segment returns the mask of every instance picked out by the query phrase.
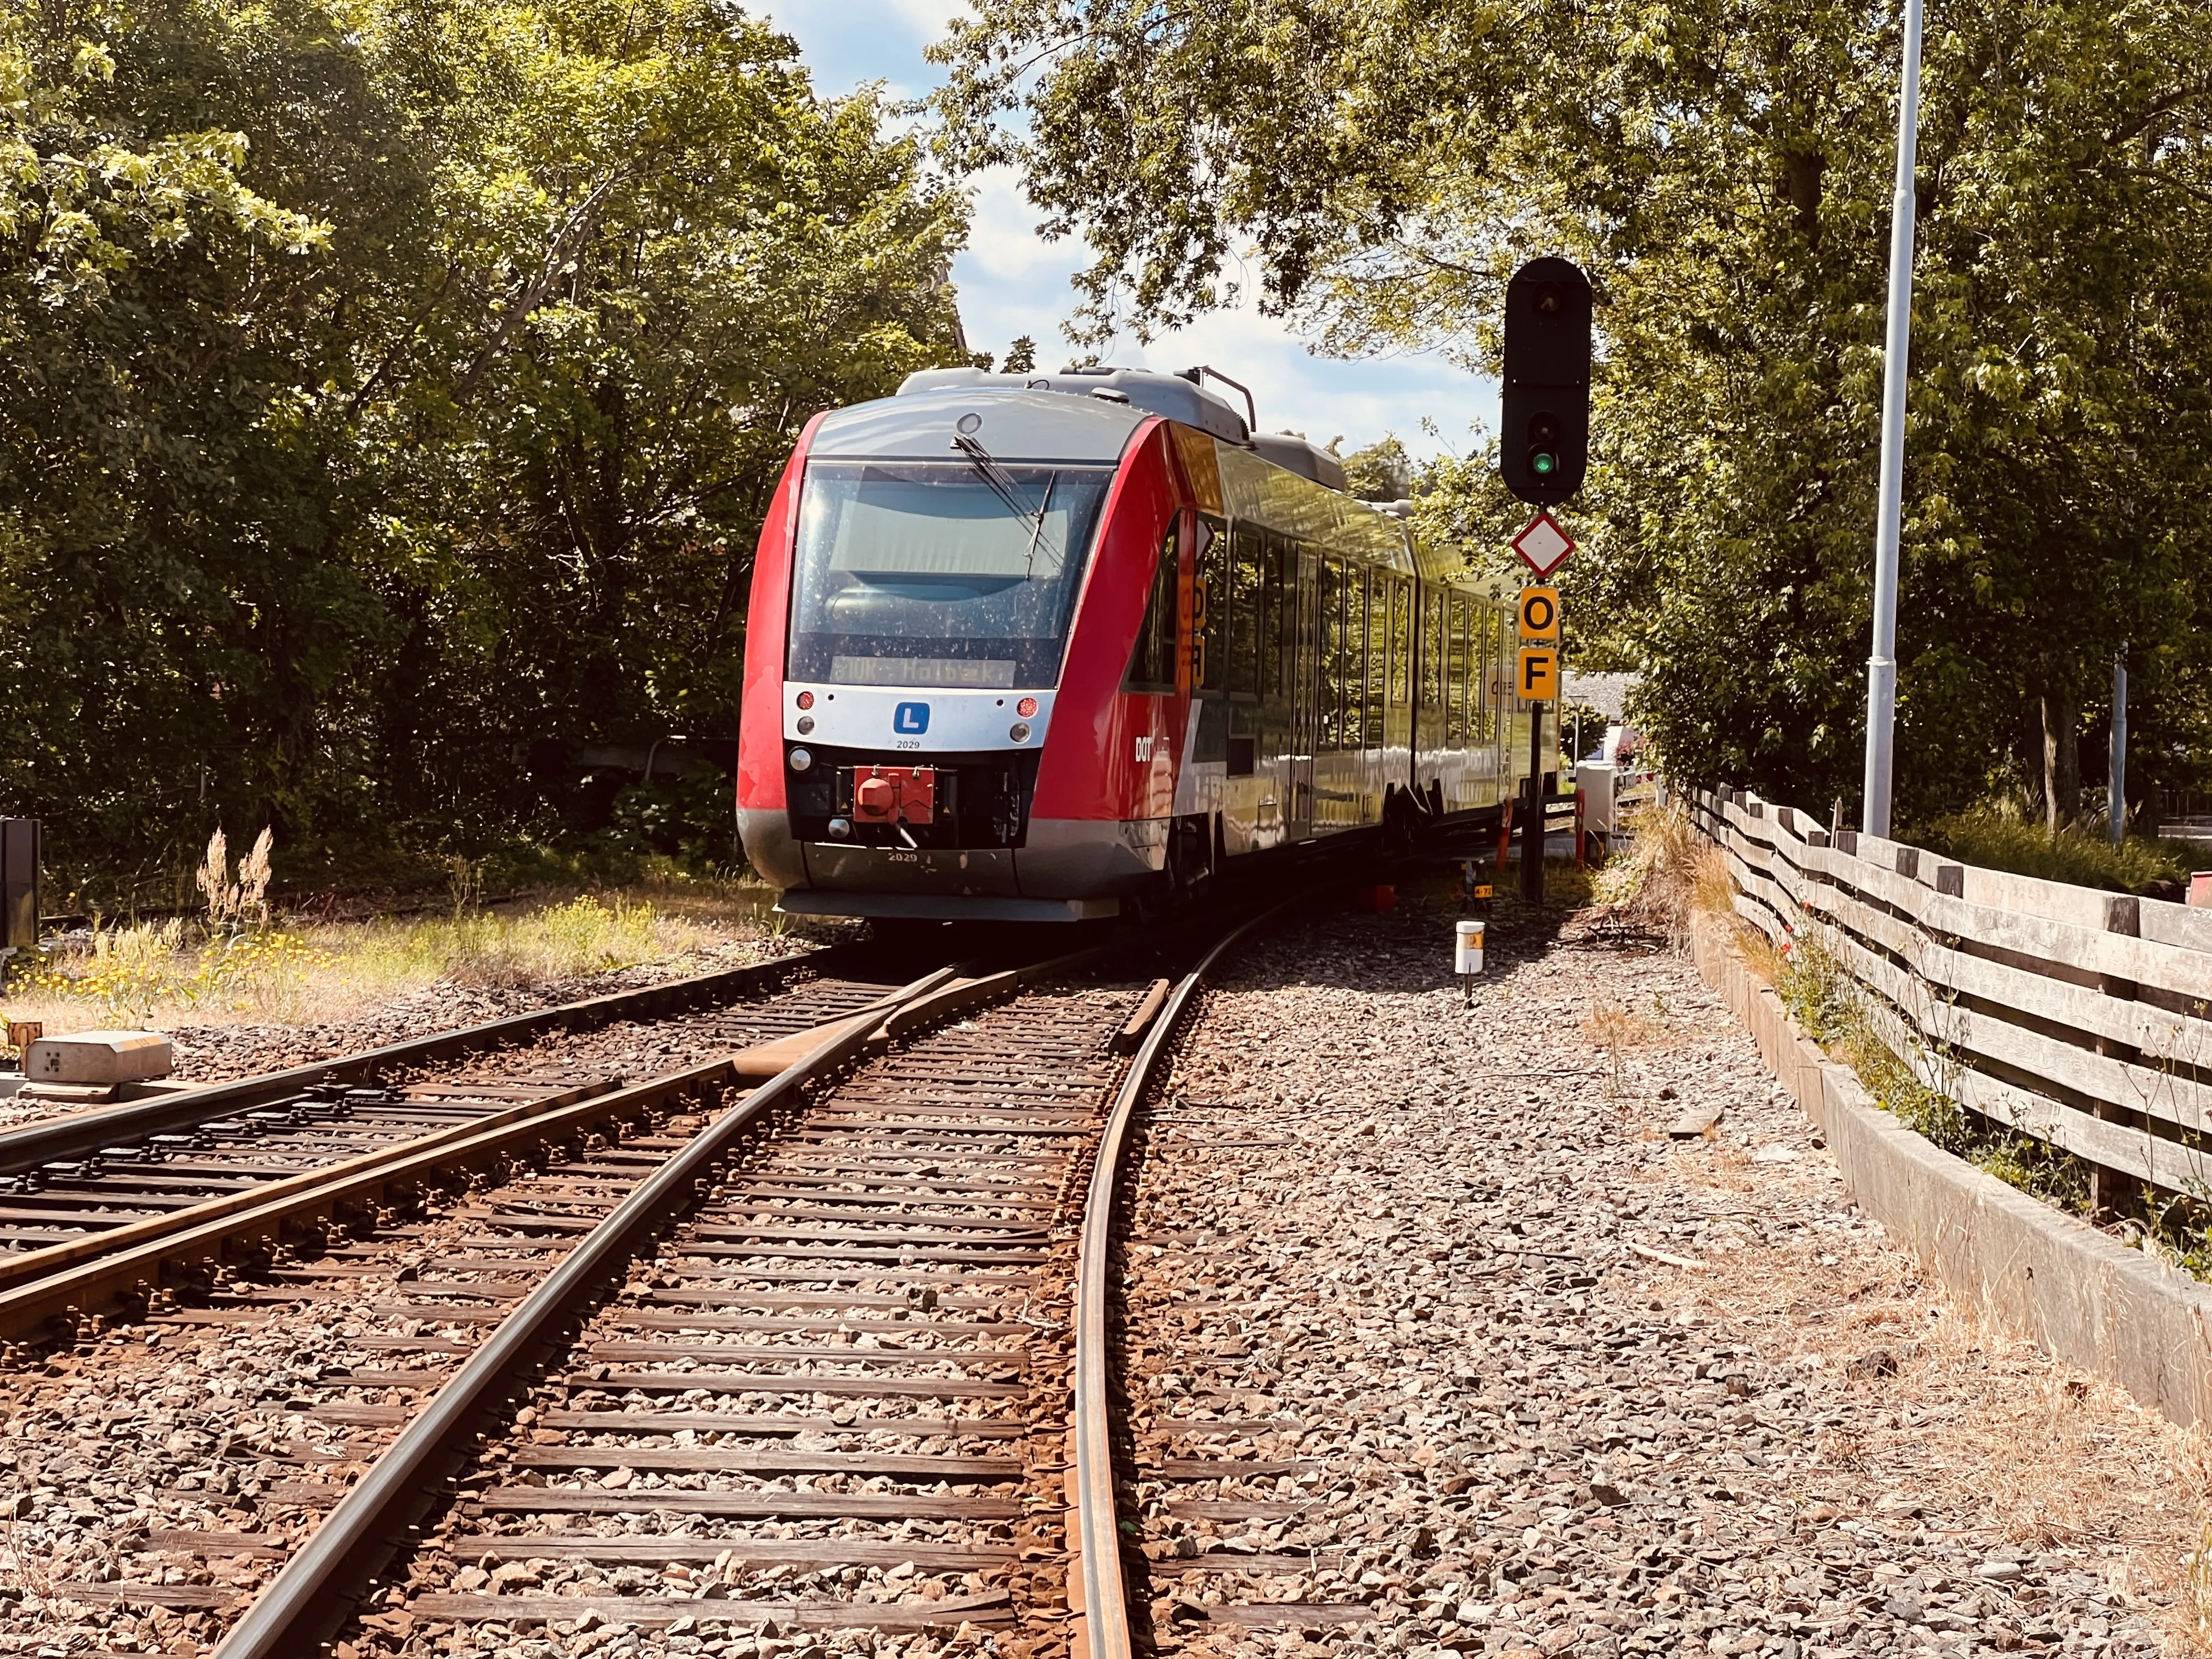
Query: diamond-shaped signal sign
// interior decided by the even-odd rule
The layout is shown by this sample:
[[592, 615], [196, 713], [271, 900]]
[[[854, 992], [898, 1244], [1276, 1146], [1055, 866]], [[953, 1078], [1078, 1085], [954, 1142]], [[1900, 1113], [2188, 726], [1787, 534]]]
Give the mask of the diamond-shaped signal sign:
[[1577, 548], [1572, 539], [1552, 518], [1547, 511], [1540, 510], [1528, 526], [1515, 538], [1510, 544], [1516, 554], [1540, 578], [1548, 577]]

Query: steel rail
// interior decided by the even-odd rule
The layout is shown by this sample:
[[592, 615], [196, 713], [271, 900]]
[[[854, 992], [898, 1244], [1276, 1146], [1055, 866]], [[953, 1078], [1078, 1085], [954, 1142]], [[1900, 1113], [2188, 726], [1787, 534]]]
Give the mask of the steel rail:
[[[253, 1243], [256, 1255], [283, 1239], [288, 1226], [360, 1207], [393, 1188], [408, 1189], [448, 1170], [481, 1167], [500, 1156], [570, 1138], [597, 1122], [619, 1119], [704, 1079], [720, 1079], [730, 1055], [627, 1086], [609, 1079], [589, 1082], [380, 1146], [80, 1237], [0, 1258], [0, 1340], [73, 1339], [83, 1314], [102, 1314], [120, 1301], [129, 1317], [139, 1316], [179, 1263], [197, 1269], [222, 1261], [240, 1239]], [[872, 1027], [898, 1012], [895, 994], [834, 1015], [800, 1036], [826, 1037], [860, 1020]]]
[[[472, 1167], [515, 1148], [566, 1138], [592, 1125], [730, 1076], [734, 1056], [725, 1056], [631, 1085], [570, 1091], [572, 1098], [523, 1104], [106, 1233], [0, 1262], [0, 1339], [49, 1335], [46, 1322], [77, 1312], [96, 1312], [117, 1296], [157, 1291], [170, 1264], [221, 1259], [225, 1246], [238, 1239], [280, 1239], [284, 1224], [368, 1200], [395, 1185], [406, 1186], [452, 1169]], [[824, 1037], [860, 1029], [864, 1036], [901, 1012], [910, 987], [817, 1027]], [[960, 980], [944, 994], [972, 996], [978, 981]], [[933, 987], [957, 972], [949, 967], [917, 983]]]
[[[639, 1245], [688, 1212], [718, 1167], [751, 1128], [812, 1081], [864, 1052], [882, 1026], [876, 1020], [854, 1020], [725, 1112], [630, 1192], [483, 1340], [294, 1554], [216, 1650], [216, 1659], [294, 1659], [313, 1653], [351, 1615], [358, 1595], [441, 1493], [479, 1422], [552, 1350], [564, 1344], [577, 1312], [595, 1288], [627, 1268]], [[962, 981], [947, 967], [884, 1000], [904, 1026], [960, 1012], [1039, 974], [1038, 969]]]
[[303, 1092], [315, 1085], [369, 1079], [391, 1068], [448, 1060], [527, 1041], [556, 1030], [589, 1030], [626, 1018], [659, 1018], [724, 1002], [779, 981], [798, 969], [830, 975], [853, 965], [853, 951], [841, 946], [732, 968], [437, 1032], [348, 1055], [34, 1122], [0, 1133], [0, 1175], [21, 1173], [52, 1161], [73, 1158], [231, 1115], [240, 1109]]
[[1070, 1650], [1074, 1659], [1130, 1659], [1133, 1653], [1115, 1480], [1109, 1398], [1113, 1352], [1109, 1301], [1114, 1213], [1125, 1153], [1134, 1115], [1154, 1081], [1178, 1025], [1220, 960], [1253, 933], [1312, 896], [1302, 893], [1274, 905], [1233, 928], [1212, 945], [1169, 996], [1137, 1051], [1104, 1127], [1088, 1190], [1078, 1255], [1070, 1465]]
[[179, 1209], [12, 1255], [0, 1255], [0, 1288], [35, 1281], [99, 1258], [113, 1257], [208, 1223], [285, 1200], [313, 1198], [327, 1188], [334, 1198], [348, 1191], [338, 1184], [364, 1171], [383, 1168], [401, 1158], [464, 1142], [530, 1119], [537, 1127], [553, 1121], [548, 1115], [585, 1100], [597, 1100], [621, 1086], [611, 1081], [601, 1081], [514, 1104], [351, 1157], [269, 1179], [236, 1191], [208, 1196]]

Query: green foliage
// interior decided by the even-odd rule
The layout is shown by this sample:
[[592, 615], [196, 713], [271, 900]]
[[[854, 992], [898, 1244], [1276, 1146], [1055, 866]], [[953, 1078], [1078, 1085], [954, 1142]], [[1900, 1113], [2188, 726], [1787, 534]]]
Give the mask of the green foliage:
[[[1433, 346], [1493, 373], [1503, 282], [1530, 254], [1564, 252], [1591, 270], [1600, 305], [1593, 472], [1569, 524], [1585, 550], [1564, 574], [1583, 660], [1643, 667], [1643, 720], [1686, 778], [1753, 784], [1776, 799], [1820, 804], [1857, 792], [1899, 34], [1891, 9], [1708, 0], [1556, 7], [1395, 0], [1239, 0], [1164, 9], [1144, 0], [981, 0], [946, 42], [945, 150], [961, 161], [1018, 161], [1049, 228], [1081, 233], [1096, 250], [1081, 325], [1091, 337], [1176, 322], [1231, 297], [1227, 270], [1253, 270], [1261, 300], [1345, 353]], [[2212, 543], [2212, 13], [2181, 0], [2032, 0], [1938, 15], [1926, 41], [1899, 652], [1899, 805], [1922, 817], [1961, 808], [2001, 775], [2032, 771], [2024, 718], [2045, 699], [2094, 723], [2116, 648], [2129, 647], [2139, 787], [2186, 781], [2185, 742], [2206, 736], [2203, 548]], [[1437, 471], [1423, 522], [1486, 560], [1524, 517], [1480, 453]]]
[[1776, 988], [1786, 1011], [1807, 1035], [1823, 1045], [1843, 1041], [1857, 1031], [1860, 1006], [1844, 967], [1826, 947], [1819, 929], [1808, 928], [1790, 938], [1782, 950]]
[[[581, 747], [734, 735], [751, 549], [785, 456], [814, 411], [888, 392], [913, 368], [963, 360], [946, 269], [965, 229], [964, 201], [931, 177], [913, 140], [886, 136], [878, 98], [818, 99], [785, 38], [718, 0], [95, 0], [0, 16], [0, 802], [47, 819], [49, 858], [64, 866], [185, 864], [216, 823], [273, 822], [296, 865], [335, 843], [469, 851], [532, 836], [550, 845], [609, 829], [610, 791], [571, 811]], [[684, 834], [644, 833], [647, 850], [728, 845], [727, 787]]]
[[1934, 1144], [1981, 1167], [2001, 1180], [2074, 1212], [2087, 1213], [2089, 1194], [2087, 1164], [2049, 1143], [1991, 1121], [1927, 1083], [1881, 1038], [1868, 1012], [1867, 993], [1852, 980], [1845, 965], [1827, 947], [1820, 927], [1811, 925], [1790, 938], [1781, 953], [1775, 987], [1786, 1011], [1805, 1034], [1848, 1063], [1878, 1104]]
[[2140, 894], [2157, 886], [2170, 890], [2187, 884], [2193, 860], [2202, 854], [2190, 844], [2130, 836], [2117, 848], [2100, 832], [2069, 825], [2053, 837], [2039, 823], [2028, 823], [2016, 813], [1984, 806], [1937, 818], [1914, 833], [1917, 843], [1960, 862], [2053, 881]]
[[1407, 499], [1413, 491], [1413, 468], [1412, 460], [1401, 441], [1394, 434], [1341, 456], [1350, 493], [1363, 500], [1386, 501]]

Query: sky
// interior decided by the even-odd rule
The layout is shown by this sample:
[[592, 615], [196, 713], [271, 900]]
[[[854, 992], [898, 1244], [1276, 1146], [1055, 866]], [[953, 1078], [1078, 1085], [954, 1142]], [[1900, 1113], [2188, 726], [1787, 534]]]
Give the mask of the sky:
[[[1348, 451], [1394, 432], [1417, 458], [1468, 451], [1476, 442], [1473, 427], [1495, 422], [1497, 387], [1431, 355], [1403, 355], [1353, 362], [1315, 356], [1285, 325], [1247, 306], [1212, 314], [1144, 345], [1126, 335], [1100, 356], [1115, 365], [1174, 370], [1207, 362], [1252, 387], [1261, 430], [1296, 430], [1322, 444], [1341, 434]], [[1041, 367], [1058, 368], [1073, 355], [1061, 328], [1078, 301], [1069, 278], [1087, 262], [1086, 250], [1077, 241], [1045, 242], [1034, 231], [1040, 215], [1023, 199], [1017, 175], [998, 168], [969, 181], [976, 207], [969, 245], [953, 270], [963, 322], [971, 348], [1001, 356], [1018, 336], [1036, 339]], [[819, 93], [838, 95], [870, 81], [884, 81], [894, 98], [922, 96], [937, 84], [939, 72], [922, 54], [962, 0], [752, 0], [749, 8], [796, 39]]]

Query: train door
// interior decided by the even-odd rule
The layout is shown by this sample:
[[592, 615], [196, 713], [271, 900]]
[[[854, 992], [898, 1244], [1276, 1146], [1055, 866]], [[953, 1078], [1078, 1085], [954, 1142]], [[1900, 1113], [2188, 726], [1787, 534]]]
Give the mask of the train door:
[[1315, 759], [1319, 740], [1320, 651], [1319, 560], [1317, 553], [1304, 543], [1285, 545], [1286, 644], [1291, 664], [1290, 707], [1289, 800], [1285, 827], [1288, 839], [1294, 842], [1310, 840], [1313, 836], [1316, 782]]

